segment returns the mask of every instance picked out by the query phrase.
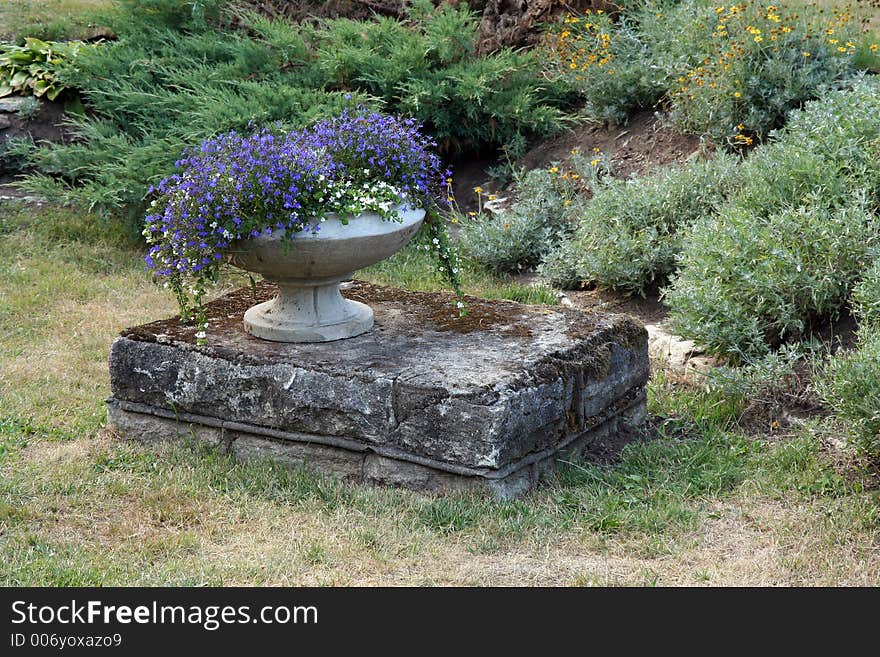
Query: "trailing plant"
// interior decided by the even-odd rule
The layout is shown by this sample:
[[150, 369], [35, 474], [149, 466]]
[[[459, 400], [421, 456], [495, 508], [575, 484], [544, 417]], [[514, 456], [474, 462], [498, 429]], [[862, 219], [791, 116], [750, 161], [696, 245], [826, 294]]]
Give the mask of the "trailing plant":
[[442, 169], [439, 157], [431, 151], [437, 144], [422, 135], [415, 120], [382, 115], [360, 105], [301, 130], [263, 129], [245, 136], [234, 131], [202, 142], [200, 148], [188, 150], [176, 164], [179, 171], [159, 182], [143, 234], [151, 246], [145, 262], [159, 276], [165, 278], [179, 300], [182, 321], [196, 321], [198, 341], [205, 341], [207, 323], [203, 302], [207, 284], [216, 279], [226, 249], [236, 242], [280, 231], [294, 249], [297, 233], [317, 232], [330, 213], [346, 218], [366, 212], [376, 213], [388, 220], [399, 220], [399, 207], [423, 207], [428, 213], [429, 247], [437, 256], [439, 272], [449, 281], [459, 297], [458, 308], [463, 309], [457, 257], [449, 242], [438, 206], [449, 172]]

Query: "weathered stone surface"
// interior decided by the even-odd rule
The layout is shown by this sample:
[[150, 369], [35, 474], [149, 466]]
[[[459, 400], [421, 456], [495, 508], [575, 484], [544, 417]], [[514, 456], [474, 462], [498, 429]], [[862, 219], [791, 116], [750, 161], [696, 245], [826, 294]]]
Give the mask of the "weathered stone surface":
[[188, 422], [175, 419], [127, 411], [115, 403], [108, 403], [108, 424], [125, 436], [136, 437], [139, 442], [148, 443], [156, 443], [170, 441], [184, 441], [191, 440], [224, 452], [228, 450], [228, 442], [221, 427], [210, 426], [197, 422]]
[[305, 344], [270, 343], [247, 335], [240, 325], [244, 310], [274, 293], [268, 284], [226, 295], [209, 307], [208, 347], [196, 347], [192, 329], [170, 319], [127, 330], [112, 344], [110, 362], [113, 402], [128, 412], [219, 426], [232, 452], [244, 458], [256, 454], [336, 473], [347, 478], [404, 485], [430, 490], [481, 485], [505, 496], [521, 492], [538, 478], [535, 464], [579, 441], [588, 445], [592, 437], [624, 431], [644, 412], [644, 387], [648, 374], [646, 330], [629, 318], [522, 305], [510, 302], [471, 299], [468, 316], [459, 319], [448, 295], [409, 292], [356, 283], [345, 294], [374, 308], [376, 324], [372, 332], [340, 342]]
[[0, 99], [0, 113], [11, 113], [18, 112], [30, 102], [28, 97], [22, 96], [8, 96]]
[[269, 458], [284, 466], [301, 467], [315, 471], [332, 473], [342, 479], [358, 481], [362, 479], [365, 453], [317, 444], [268, 439], [255, 436], [242, 432], [234, 432], [231, 437], [230, 451], [239, 459]]

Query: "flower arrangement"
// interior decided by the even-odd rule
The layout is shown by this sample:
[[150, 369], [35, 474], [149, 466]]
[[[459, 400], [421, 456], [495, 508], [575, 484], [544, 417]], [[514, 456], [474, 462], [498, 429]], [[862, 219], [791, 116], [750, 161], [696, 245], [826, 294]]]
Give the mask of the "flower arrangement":
[[449, 194], [447, 180], [451, 174], [432, 150], [437, 144], [422, 134], [416, 120], [381, 114], [357, 106], [301, 130], [283, 132], [279, 127], [262, 129], [250, 134], [229, 133], [203, 141], [200, 147], [187, 151], [176, 164], [179, 172], [165, 178], [149, 193], [158, 193], [146, 218], [143, 233], [150, 248], [145, 262], [176, 293], [183, 321], [196, 321], [198, 341], [205, 342], [207, 323], [203, 302], [208, 283], [215, 281], [224, 260], [224, 251], [237, 241], [281, 231], [295, 250], [295, 237], [302, 232], [317, 232], [330, 213], [343, 219], [371, 211], [388, 220], [398, 220], [398, 208], [425, 208], [428, 244], [437, 258], [438, 268], [456, 292], [458, 309], [465, 311], [460, 286], [458, 257], [450, 242], [440, 211]]

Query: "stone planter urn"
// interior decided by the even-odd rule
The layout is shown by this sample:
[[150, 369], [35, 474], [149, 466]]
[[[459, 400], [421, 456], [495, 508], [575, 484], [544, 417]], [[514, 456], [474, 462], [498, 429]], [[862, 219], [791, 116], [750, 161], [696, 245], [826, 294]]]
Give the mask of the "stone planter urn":
[[400, 208], [397, 213], [401, 221], [388, 220], [375, 213], [365, 213], [352, 217], [345, 223], [337, 216], [329, 213], [316, 232], [306, 231], [298, 233], [291, 243], [284, 239], [281, 232], [240, 241], [227, 250], [229, 263], [237, 267], [260, 275], [280, 286], [276, 299], [250, 307], [244, 315], [244, 327], [249, 334], [262, 339], [281, 342], [324, 342], [357, 336], [370, 330], [373, 325], [373, 310], [365, 304], [346, 299], [341, 294], [338, 283], [351, 277], [355, 271], [386, 259], [405, 246], [417, 232], [424, 219], [425, 210]]

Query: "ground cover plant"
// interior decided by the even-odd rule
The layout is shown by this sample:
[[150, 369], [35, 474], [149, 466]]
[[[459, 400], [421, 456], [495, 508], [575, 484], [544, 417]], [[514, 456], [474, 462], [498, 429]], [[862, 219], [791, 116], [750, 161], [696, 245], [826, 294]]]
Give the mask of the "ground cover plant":
[[82, 54], [62, 75], [65, 82], [79, 90], [93, 116], [75, 120], [80, 142], [41, 149], [31, 159], [36, 172], [27, 183], [32, 190], [111, 211], [128, 210], [136, 218], [143, 210], [144, 190], [172, 171], [175, 154], [201, 139], [232, 129], [244, 131], [251, 122], [262, 126], [279, 120], [290, 129], [339, 112], [350, 96], [377, 109], [408, 114], [423, 122], [446, 152], [497, 148], [519, 135], [548, 133], [561, 128], [566, 120], [560, 109], [574, 102], [576, 95], [564, 81], [539, 74], [536, 54], [504, 50], [488, 56], [473, 56], [474, 19], [467, 7], [444, 5], [437, 11], [419, 13], [416, 5], [408, 22], [386, 19], [373, 21], [327, 20], [315, 25], [292, 25], [248, 13], [237, 14], [240, 30], [222, 29], [225, 3], [215, 3], [196, 13], [192, 3], [129, 1], [105, 17], [118, 38]]

